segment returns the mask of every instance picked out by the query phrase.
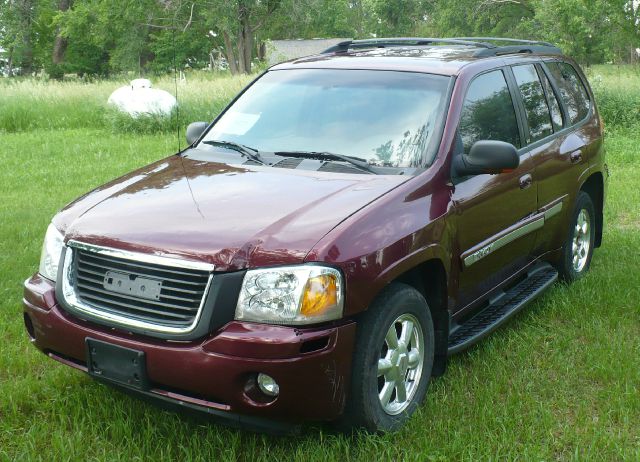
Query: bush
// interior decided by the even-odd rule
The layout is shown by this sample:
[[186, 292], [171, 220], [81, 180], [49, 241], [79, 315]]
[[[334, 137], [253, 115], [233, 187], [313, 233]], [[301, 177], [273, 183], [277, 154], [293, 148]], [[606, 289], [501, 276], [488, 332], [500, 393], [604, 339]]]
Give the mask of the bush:
[[[124, 80], [105, 80], [90, 82], [68, 80], [62, 81], [27, 79], [0, 79], [0, 132], [20, 132], [38, 129], [74, 129], [78, 128], [107, 129], [117, 133], [165, 133], [176, 131], [176, 115], [178, 115], [182, 133], [191, 121], [211, 121], [242, 88], [251, 80], [252, 76], [232, 77], [228, 75], [204, 74], [195, 73], [188, 75], [188, 81], [179, 83], [178, 88], [179, 109], [170, 116], [151, 115], [134, 118], [107, 106], [107, 100], [112, 91], [129, 82]], [[154, 87], [164, 89], [173, 94], [176, 90], [172, 75], [154, 81]]]
[[135, 117], [114, 108], [107, 108], [104, 112], [104, 125], [116, 133], [139, 133], [143, 134], [154, 133], [167, 133], [172, 131], [176, 131], [176, 120], [177, 112], [175, 109], [170, 115], [156, 114], [143, 114]]
[[630, 127], [640, 123], [640, 91], [632, 91], [615, 88], [607, 88], [603, 87], [598, 89], [595, 93], [598, 108], [603, 119], [606, 127]]
[[598, 108], [607, 128], [625, 128], [640, 125], [640, 66], [607, 66], [603, 65], [590, 68], [588, 74], [589, 80], [597, 102]]

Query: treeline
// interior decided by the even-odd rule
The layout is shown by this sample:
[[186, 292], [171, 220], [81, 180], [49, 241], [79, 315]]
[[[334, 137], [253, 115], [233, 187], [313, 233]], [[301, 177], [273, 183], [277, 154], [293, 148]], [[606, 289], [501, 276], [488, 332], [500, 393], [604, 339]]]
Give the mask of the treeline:
[[552, 41], [585, 64], [608, 62], [636, 62], [640, 45], [640, 8], [637, 0], [208, 0], [0, 0], [0, 43], [4, 73], [28, 75], [42, 71], [55, 78], [71, 73], [102, 76], [127, 71], [142, 73], [164, 73], [176, 67], [202, 68], [224, 61], [232, 73], [250, 73], [256, 60], [264, 58], [266, 40], [273, 39], [330, 37], [435, 36], [504, 36]]

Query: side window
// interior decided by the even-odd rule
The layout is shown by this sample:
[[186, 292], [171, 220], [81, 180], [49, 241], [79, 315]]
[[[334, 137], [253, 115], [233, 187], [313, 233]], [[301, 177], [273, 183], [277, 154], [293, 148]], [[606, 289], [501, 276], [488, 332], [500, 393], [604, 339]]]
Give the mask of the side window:
[[512, 67], [512, 68], [524, 105], [529, 128], [529, 143], [539, 140], [553, 133], [550, 114], [543, 88], [534, 65], [521, 65]]
[[573, 125], [587, 116], [590, 106], [590, 102], [588, 93], [573, 66], [566, 63], [553, 62], [547, 64], [550, 71], [559, 88], [560, 95], [566, 105], [570, 121]]
[[479, 76], [471, 82], [464, 102], [458, 130], [464, 147], [464, 152], [468, 153], [472, 145], [478, 140], [498, 140], [508, 142], [517, 147], [521, 146], [515, 110], [505, 77], [501, 70], [497, 70]]
[[545, 92], [547, 97], [547, 101], [549, 105], [554, 131], [558, 131], [562, 129], [564, 125], [563, 117], [557, 97], [545, 73], [543, 72], [539, 72]]

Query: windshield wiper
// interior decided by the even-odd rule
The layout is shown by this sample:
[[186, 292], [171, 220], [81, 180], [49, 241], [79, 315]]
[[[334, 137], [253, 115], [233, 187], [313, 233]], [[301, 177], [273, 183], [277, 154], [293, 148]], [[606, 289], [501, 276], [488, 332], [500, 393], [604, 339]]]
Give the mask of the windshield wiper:
[[281, 156], [308, 158], [313, 158], [321, 160], [337, 160], [349, 163], [359, 169], [372, 174], [378, 174], [378, 172], [371, 167], [366, 161], [350, 156], [329, 152], [303, 151], [279, 151], [274, 153], [275, 154]]
[[224, 147], [234, 150], [242, 154], [246, 157], [250, 159], [263, 165], [267, 165], [265, 161], [261, 157], [258, 150], [233, 141], [215, 140], [206, 140], [202, 142], [205, 144]]

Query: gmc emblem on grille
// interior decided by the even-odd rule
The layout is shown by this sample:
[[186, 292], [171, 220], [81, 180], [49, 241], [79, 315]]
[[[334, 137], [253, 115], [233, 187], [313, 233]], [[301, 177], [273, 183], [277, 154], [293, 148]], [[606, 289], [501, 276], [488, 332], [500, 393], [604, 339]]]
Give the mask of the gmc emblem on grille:
[[107, 271], [104, 276], [103, 287], [108, 291], [131, 296], [144, 299], [155, 300], [159, 300], [162, 287], [162, 281], [114, 271]]

